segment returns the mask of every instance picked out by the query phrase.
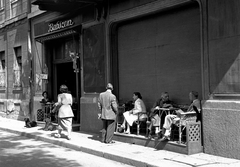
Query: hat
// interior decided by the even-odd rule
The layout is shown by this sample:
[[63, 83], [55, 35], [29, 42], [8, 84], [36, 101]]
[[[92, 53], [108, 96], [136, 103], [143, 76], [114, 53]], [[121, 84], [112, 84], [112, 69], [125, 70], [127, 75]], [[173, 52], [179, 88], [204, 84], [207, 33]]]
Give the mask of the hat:
[[106, 87], [106, 89], [109, 89], [113, 90], [113, 85], [110, 83], [108, 83]]

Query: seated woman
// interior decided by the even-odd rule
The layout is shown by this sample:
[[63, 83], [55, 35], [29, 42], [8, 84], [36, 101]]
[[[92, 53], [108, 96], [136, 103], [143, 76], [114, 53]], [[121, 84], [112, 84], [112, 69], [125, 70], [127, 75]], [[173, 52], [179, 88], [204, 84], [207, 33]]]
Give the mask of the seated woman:
[[130, 134], [130, 126], [132, 126], [134, 122], [138, 120], [138, 115], [140, 119], [142, 119], [147, 118], [146, 109], [144, 102], [143, 102], [141, 94], [138, 92], [134, 92], [133, 95], [134, 104], [134, 108], [132, 110], [128, 111], [127, 110], [124, 114], [123, 112], [124, 117], [124, 121], [122, 125], [122, 126], [125, 130], [125, 126], [127, 122], [127, 131], [126, 129], [125, 133]]
[[50, 117], [50, 106], [46, 104], [52, 101], [51, 100], [48, 95], [48, 92], [46, 91], [45, 90], [42, 94], [43, 97], [41, 101], [40, 102], [42, 105], [42, 111], [44, 112], [45, 116], [45, 118]]
[[44, 103], [51, 102], [50, 98], [49, 98], [47, 90], [46, 92], [45, 90], [42, 94], [43, 97], [41, 101], [39, 102], [46, 104]]

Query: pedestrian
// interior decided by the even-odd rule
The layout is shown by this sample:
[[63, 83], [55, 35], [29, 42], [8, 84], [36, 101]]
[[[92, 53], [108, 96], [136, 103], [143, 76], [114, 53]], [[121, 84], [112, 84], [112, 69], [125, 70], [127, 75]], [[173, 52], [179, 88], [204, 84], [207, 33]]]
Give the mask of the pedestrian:
[[72, 95], [69, 93], [68, 88], [66, 85], [62, 85], [61, 84], [60, 89], [61, 94], [58, 95], [58, 102], [55, 103], [55, 106], [59, 108], [58, 113], [58, 125], [59, 123], [58, 130], [58, 134], [55, 135], [55, 137], [60, 138], [61, 136], [61, 132], [64, 130], [66, 130], [68, 134], [67, 137], [68, 141], [69, 140], [71, 139], [72, 123], [72, 118], [74, 117], [73, 112], [71, 107], [73, 102]]
[[102, 121], [103, 125], [103, 129], [101, 130], [102, 134], [101, 142], [106, 143], [114, 143], [114, 141], [112, 139], [114, 134], [115, 128], [116, 115], [118, 111], [118, 106], [117, 102], [116, 97], [113, 93], [112, 95], [113, 85], [110, 83], [108, 83], [106, 87], [106, 91], [101, 93], [100, 93], [98, 101], [99, 112], [99, 116]]

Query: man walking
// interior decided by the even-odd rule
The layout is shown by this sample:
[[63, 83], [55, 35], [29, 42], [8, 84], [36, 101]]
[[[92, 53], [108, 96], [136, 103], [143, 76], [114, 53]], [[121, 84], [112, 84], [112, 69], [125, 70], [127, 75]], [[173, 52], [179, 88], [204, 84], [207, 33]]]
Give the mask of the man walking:
[[100, 93], [98, 101], [99, 112], [100, 111], [99, 115], [103, 123], [102, 136], [101, 142], [106, 143], [114, 143], [114, 141], [112, 140], [114, 133], [115, 129], [115, 125], [116, 115], [118, 111], [118, 105], [116, 99], [116, 97], [113, 93], [112, 95], [113, 85], [110, 83], [108, 83], [106, 87], [107, 90], [104, 92]]

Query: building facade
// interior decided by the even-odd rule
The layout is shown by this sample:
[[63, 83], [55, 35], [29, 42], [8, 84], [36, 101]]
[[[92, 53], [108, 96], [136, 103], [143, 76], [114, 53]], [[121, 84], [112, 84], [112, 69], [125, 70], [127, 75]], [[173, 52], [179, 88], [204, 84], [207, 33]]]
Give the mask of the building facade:
[[30, 89], [31, 81], [31, 64], [28, 52], [27, 44], [28, 30], [28, 21], [27, 17], [28, 11], [28, 4], [27, 0], [11, 0], [7, 1], [5, 0], [1, 0], [0, 3], [0, 60], [1, 58], [0, 67], [0, 112], [1, 116], [6, 117], [23, 120], [23, 118], [29, 115], [30, 99], [31, 93]]
[[37, 120], [37, 110], [42, 107], [39, 102], [42, 98], [42, 91], [48, 91], [51, 98], [56, 101], [60, 84], [67, 84], [75, 100], [74, 107], [74, 125], [79, 126], [81, 131], [98, 133], [102, 126], [101, 121], [97, 119], [97, 99], [100, 92], [104, 91], [107, 82], [113, 82], [114, 90], [119, 102], [124, 102], [131, 100], [133, 92], [140, 91], [148, 111], [156, 100], [162, 92], [169, 92], [171, 100], [179, 104], [189, 104], [188, 93], [193, 90], [198, 91], [202, 102], [202, 109], [203, 147], [205, 153], [227, 157], [240, 159], [239, 151], [240, 143], [238, 126], [240, 117], [239, 112], [240, 83], [239, 74], [239, 49], [240, 17], [238, 13], [239, 0], [228, 1], [224, 0], [142, 0], [135, 1], [123, 0], [116, 1], [94, 0], [84, 1], [78, 0], [72, 1], [64, 0], [60, 1], [52, 0], [21, 0], [8, 1], [0, 0], [1, 13], [0, 46], [0, 115], [22, 120], [25, 115]]

